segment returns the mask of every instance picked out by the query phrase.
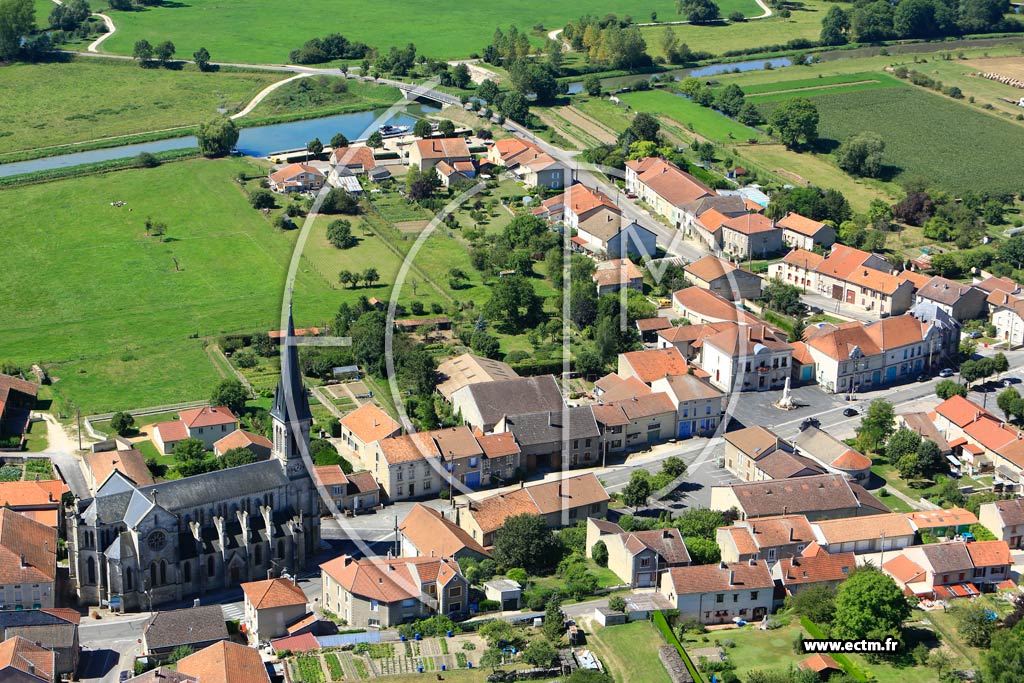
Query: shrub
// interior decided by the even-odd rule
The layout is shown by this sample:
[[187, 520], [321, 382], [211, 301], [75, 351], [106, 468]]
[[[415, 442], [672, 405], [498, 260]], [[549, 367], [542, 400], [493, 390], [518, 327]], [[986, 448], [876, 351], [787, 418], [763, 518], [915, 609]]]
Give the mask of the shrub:
[[491, 600], [481, 600], [478, 605], [478, 611], [482, 613], [487, 612], [500, 611], [501, 607], [501, 603], [499, 601]]
[[608, 606], [611, 610], [624, 613], [626, 610], [626, 603], [625, 599], [621, 596], [614, 596], [609, 599]]
[[268, 190], [264, 189], [256, 189], [250, 195], [249, 200], [252, 207], [256, 209], [269, 209], [274, 207], [276, 202], [274, 194]]
[[153, 168], [159, 166], [161, 162], [156, 156], [148, 152], [142, 152], [136, 156], [134, 160], [134, 166], [138, 168]]
[[135, 422], [134, 418], [130, 413], [122, 412], [117, 412], [111, 417], [110, 424], [112, 429], [119, 435], [124, 435], [128, 433], [133, 429]]

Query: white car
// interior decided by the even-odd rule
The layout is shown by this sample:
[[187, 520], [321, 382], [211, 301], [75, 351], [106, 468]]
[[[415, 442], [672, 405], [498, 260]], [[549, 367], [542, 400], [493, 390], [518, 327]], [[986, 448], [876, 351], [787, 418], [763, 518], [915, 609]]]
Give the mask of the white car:
[[949, 368], [944, 368], [938, 373], [939, 377], [946, 378], [952, 377], [955, 373], [953, 369]]

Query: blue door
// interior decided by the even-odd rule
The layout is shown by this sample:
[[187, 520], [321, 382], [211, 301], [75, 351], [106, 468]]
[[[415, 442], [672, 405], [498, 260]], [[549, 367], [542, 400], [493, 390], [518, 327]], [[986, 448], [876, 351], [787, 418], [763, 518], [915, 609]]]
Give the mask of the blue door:
[[895, 366], [887, 368], [886, 373], [886, 382], [890, 382], [895, 380], [897, 372], [897, 368]]
[[691, 421], [684, 421], [679, 423], [679, 438], [689, 438], [691, 435]]
[[476, 488], [480, 486], [480, 473], [479, 471], [473, 472], [466, 475], [466, 485], [471, 488]]
[[875, 370], [872, 376], [872, 380], [873, 384], [877, 384], [881, 383], [881, 370]]

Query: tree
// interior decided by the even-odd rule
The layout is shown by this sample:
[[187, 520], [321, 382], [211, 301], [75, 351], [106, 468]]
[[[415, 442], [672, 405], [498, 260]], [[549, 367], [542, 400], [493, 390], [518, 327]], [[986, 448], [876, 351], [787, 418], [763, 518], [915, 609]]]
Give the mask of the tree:
[[383, 137], [379, 130], [375, 130], [366, 140], [366, 146], [372, 148], [379, 148], [383, 147]]
[[134, 44], [133, 55], [135, 59], [140, 61], [143, 66], [153, 57], [153, 48], [150, 42], [145, 39], [140, 39]]
[[520, 275], [515, 275], [499, 279], [492, 289], [491, 297], [483, 309], [483, 314], [489, 319], [506, 323], [514, 331], [521, 331], [526, 325], [538, 321], [542, 312], [542, 301], [535, 291], [531, 281]]
[[192, 647], [188, 645], [181, 645], [174, 648], [171, 652], [166, 661], [168, 665], [172, 665], [182, 659], [191, 655], [194, 651]]
[[677, 456], [669, 456], [662, 464], [661, 471], [671, 477], [676, 478], [686, 473], [687, 467], [684, 461]]
[[737, 120], [746, 125], [751, 126], [755, 126], [760, 125], [763, 121], [760, 111], [752, 102], [746, 102], [737, 115]]
[[556, 565], [560, 545], [542, 516], [526, 513], [509, 517], [495, 533], [493, 557], [501, 565], [509, 567], [521, 567], [533, 575]]
[[205, 47], [202, 47], [193, 53], [194, 62], [200, 71], [207, 71], [210, 65], [211, 56], [209, 52]]
[[244, 411], [246, 402], [249, 398], [248, 392], [242, 384], [237, 378], [225, 378], [219, 382], [211, 394], [210, 401], [210, 406], [225, 406], [234, 413], [238, 414]]
[[837, 592], [835, 587], [827, 584], [819, 584], [802, 589], [796, 593], [792, 600], [792, 606], [797, 613], [808, 618], [815, 623], [824, 625], [832, 623], [835, 612], [835, 603]]
[[206, 455], [206, 450], [204, 442], [197, 438], [188, 438], [177, 442], [174, 447], [173, 452], [175, 459], [179, 462], [199, 461], [205, 459]]
[[884, 639], [886, 635], [897, 635], [903, 622], [911, 614], [911, 607], [899, 588], [892, 579], [874, 567], [866, 566], [853, 571], [838, 588], [835, 603], [835, 616], [830, 631], [830, 637], [853, 640], [862, 639]]
[[[933, 273], [942, 277], [953, 278], [957, 278], [962, 274], [962, 269], [956, 255], [952, 253], [937, 253], [932, 256], [930, 267]], [[934, 218], [926, 222], [924, 231], [926, 235], [935, 239], [942, 239], [930, 231], [930, 226], [933, 226], [942, 219]], [[943, 237], [948, 237], [947, 233], [943, 232]]]
[[941, 399], [945, 400], [955, 395], [966, 397], [968, 392], [966, 387], [951, 379], [944, 379], [936, 384], [936, 395]]
[[348, 147], [350, 143], [347, 137], [342, 133], [336, 133], [331, 137], [330, 144], [333, 149], [338, 149]]
[[863, 131], [852, 136], [842, 143], [835, 153], [836, 162], [839, 167], [851, 175], [876, 178], [880, 175], [882, 168], [882, 159], [885, 147], [885, 143], [878, 134], [870, 131]]
[[500, 100], [499, 111], [506, 117], [521, 124], [527, 124], [529, 119], [529, 102], [524, 93], [518, 91], [514, 91], [507, 94]]
[[561, 598], [556, 594], [549, 599], [545, 609], [545, 614], [541, 629], [544, 635], [553, 643], [559, 643], [565, 631], [565, 615], [560, 608], [561, 602]]
[[426, 119], [421, 118], [417, 119], [413, 127], [413, 133], [416, 137], [423, 138], [429, 137], [432, 132], [431, 122]]
[[504, 654], [501, 648], [491, 647], [486, 650], [481, 657], [480, 662], [480, 666], [495, 669], [503, 663], [504, 658]]
[[8, 61], [17, 58], [23, 47], [23, 41], [33, 34], [36, 30], [35, 17], [35, 6], [31, 0], [0, 0], [0, 60]]
[[648, 499], [651, 493], [650, 474], [645, 470], [636, 470], [632, 473], [629, 481], [622, 491], [621, 496], [622, 501], [625, 505], [633, 508], [637, 508], [646, 505]]
[[500, 91], [494, 80], [487, 79], [482, 81], [477, 88], [476, 95], [478, 98], [490, 104], [494, 103], [495, 99]]
[[691, 23], [696, 24], [702, 24], [714, 22], [720, 18], [720, 10], [717, 4], [709, 0], [677, 0], [677, 10], [680, 15], [684, 14]]
[[602, 88], [600, 78], [595, 74], [588, 74], [583, 81], [583, 87], [586, 93], [593, 97], [601, 96]]
[[369, 267], [361, 274], [360, 278], [365, 284], [368, 287], [374, 284], [380, 280], [379, 271], [374, 267]]
[[134, 417], [130, 413], [124, 412], [115, 412], [110, 419], [110, 426], [117, 434], [123, 436], [132, 431], [135, 423]]
[[157, 44], [154, 48], [154, 54], [158, 60], [165, 64], [173, 59], [176, 49], [172, 41], [167, 40]]
[[358, 242], [357, 238], [352, 234], [351, 224], [348, 220], [340, 219], [331, 222], [328, 226], [327, 231], [327, 238], [337, 249], [348, 249], [354, 247]]
[[1021, 683], [1022, 677], [1022, 662], [1024, 662], [1024, 627], [1019, 622], [1013, 629], [998, 630], [992, 634], [990, 647], [982, 654], [982, 669], [985, 683]]
[[901, 427], [892, 434], [888, 439], [886, 443], [886, 456], [890, 463], [896, 464], [903, 456], [912, 453], [916, 453], [921, 443], [921, 436], [907, 427]]
[[231, 152], [238, 140], [239, 133], [235, 122], [228, 117], [221, 116], [200, 124], [197, 136], [200, 150], [205, 157], [216, 157], [223, 156]]
[[627, 607], [625, 600], [622, 596], [617, 595], [610, 598], [608, 603], [609, 609], [619, 612], [625, 612]]
[[523, 632], [519, 629], [509, 622], [502, 619], [496, 619], [486, 623], [480, 627], [479, 634], [490, 647], [503, 647], [507, 645], [515, 645], [522, 642]]
[[794, 149], [799, 147], [803, 144], [811, 144], [816, 140], [819, 115], [816, 107], [808, 98], [797, 97], [786, 101], [774, 109], [769, 117], [769, 124], [782, 142], [789, 148]]
[[715, 541], [707, 538], [688, 537], [683, 540], [694, 565], [713, 564], [719, 562], [721, 558], [721, 552], [719, 547]]
[[745, 103], [745, 95], [742, 89], [738, 85], [731, 83], [722, 89], [715, 98], [715, 106], [721, 111], [731, 117], [736, 117], [739, 113]]
[[252, 450], [242, 447], [238, 447], [227, 450], [220, 458], [219, 463], [222, 469], [226, 469], [254, 463], [258, 461], [258, 457]]
[[249, 197], [249, 202], [253, 208], [260, 210], [273, 208], [276, 204], [276, 200], [274, 194], [268, 190], [260, 188], [253, 191]]
[[459, 89], [466, 89], [471, 83], [471, 75], [468, 66], [465, 64], [459, 63], [452, 70], [452, 84]]
[[318, 160], [323, 151], [323, 145], [319, 138], [317, 137], [308, 142], [306, 146], [307, 152], [312, 155], [316, 159]]
[[993, 634], [998, 626], [998, 621], [994, 617], [990, 609], [979, 603], [971, 601], [958, 601], [951, 610], [961, 638], [970, 646], [980, 648], [988, 648]]
[[445, 137], [450, 137], [454, 136], [455, 132], [455, 126], [454, 122], [448, 119], [445, 119], [440, 122], [439, 126], [439, 130], [441, 134]]
[[875, 399], [871, 403], [866, 414], [857, 430], [857, 440], [859, 449], [866, 452], [876, 452], [885, 442], [893, 431], [895, 423], [895, 416], [893, 404], [883, 399]]
[[1013, 415], [1019, 415], [1022, 398], [1019, 392], [1012, 386], [1001, 391], [997, 398], [997, 405], [1004, 414], [1009, 421]]
[[355, 215], [359, 213], [360, 209], [358, 201], [354, 196], [342, 188], [335, 187], [329, 190], [320, 207], [320, 212], [327, 214], [336, 214]]
[[722, 512], [703, 508], [688, 508], [687, 510], [673, 519], [673, 524], [684, 537], [698, 537], [711, 539], [715, 537], [717, 528], [728, 524]]
[[832, 6], [823, 18], [820, 36], [820, 42], [826, 46], [833, 46], [842, 45], [848, 42], [848, 38], [847, 34], [850, 29], [850, 18], [846, 11], [842, 8], [838, 6]]
[[478, 332], [474, 332], [470, 338], [470, 347], [479, 354], [487, 358], [496, 359], [500, 357], [500, 341], [494, 336], [483, 330]]
[[542, 667], [549, 667], [557, 655], [557, 649], [545, 638], [535, 638], [529, 642], [523, 652], [522, 658], [526, 662], [535, 666]]
[[629, 136], [632, 141], [651, 141], [656, 143], [660, 142], [660, 124], [658, 120], [650, 114], [646, 112], [638, 112], [624, 134]]
[[602, 567], [606, 567], [608, 562], [608, 550], [604, 541], [597, 541], [593, 546], [591, 550], [591, 556], [598, 565]]

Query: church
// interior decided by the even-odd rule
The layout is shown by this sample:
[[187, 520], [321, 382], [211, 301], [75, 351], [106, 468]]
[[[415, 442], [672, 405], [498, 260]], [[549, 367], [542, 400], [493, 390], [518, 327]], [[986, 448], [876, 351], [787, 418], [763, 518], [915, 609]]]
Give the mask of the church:
[[[269, 460], [142, 487], [118, 472], [108, 478], [92, 500], [79, 500], [68, 520], [68, 542], [71, 584], [83, 604], [109, 604], [112, 609], [127, 611], [149, 610], [162, 603], [192, 598], [242, 583], [302, 570], [312, 563], [320, 542], [319, 502], [315, 485], [303, 461], [303, 453], [308, 454], [311, 414], [295, 345], [287, 342], [271, 415], [273, 426], [273, 449]], [[294, 326], [289, 312], [287, 340], [294, 338]]]

